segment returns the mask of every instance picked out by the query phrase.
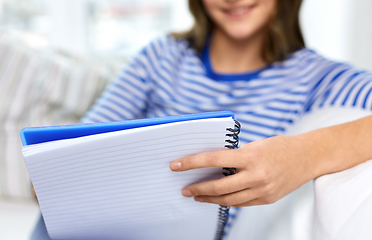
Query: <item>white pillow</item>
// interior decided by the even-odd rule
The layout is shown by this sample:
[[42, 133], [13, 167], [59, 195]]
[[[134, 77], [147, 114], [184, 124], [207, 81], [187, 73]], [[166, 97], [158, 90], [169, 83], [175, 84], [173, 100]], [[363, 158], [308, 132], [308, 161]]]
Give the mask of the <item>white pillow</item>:
[[55, 51], [39, 50], [32, 50], [0, 34], [0, 94], [1, 98], [0, 107], [0, 197], [13, 198], [32, 198], [30, 183], [21, 152], [21, 142], [19, 133], [23, 127], [68, 124], [77, 123], [101, 93], [114, 73], [107, 71], [107, 67], [97, 62], [90, 61], [59, 54]]

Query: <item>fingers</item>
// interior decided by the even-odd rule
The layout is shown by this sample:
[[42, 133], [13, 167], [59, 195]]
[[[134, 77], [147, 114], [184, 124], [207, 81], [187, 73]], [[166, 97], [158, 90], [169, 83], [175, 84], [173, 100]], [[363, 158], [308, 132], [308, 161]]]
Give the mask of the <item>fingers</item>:
[[219, 196], [198, 196], [194, 197], [195, 201], [210, 203], [218, 204], [224, 206], [246, 206], [243, 204], [249, 204], [247, 203], [253, 202], [254, 204], [255, 199], [257, 199], [259, 195], [256, 190], [250, 189], [244, 189], [244, 190], [225, 195]]
[[241, 174], [237, 174], [229, 176], [216, 180], [207, 181], [198, 183], [185, 187], [182, 192], [185, 197], [197, 196], [201, 195], [214, 196], [218, 196], [240, 191], [244, 189], [252, 187], [253, 185], [245, 175]]
[[33, 196], [36, 201], [38, 201], [36, 193], [34, 189], [34, 187], [32, 183], [31, 182], [31, 186], [32, 190], [31, 188]]
[[263, 195], [262, 189], [258, 188], [250, 188], [237, 192], [220, 196], [198, 196], [194, 197], [195, 201], [218, 204], [224, 206], [243, 207], [261, 205], [267, 205], [275, 202], [279, 199], [274, 196], [269, 196]]
[[211, 167], [232, 167], [239, 168], [244, 166], [241, 160], [241, 154], [238, 153], [239, 149], [230, 149], [228, 150], [223, 150], [206, 152], [186, 157], [171, 162], [170, 167], [172, 171], [186, 171], [192, 169]]
[[252, 199], [254, 200], [249, 201], [239, 204], [232, 206], [235, 207], [240, 207], [255, 206], [262, 205], [266, 204], [260, 199], [258, 198], [256, 199]]

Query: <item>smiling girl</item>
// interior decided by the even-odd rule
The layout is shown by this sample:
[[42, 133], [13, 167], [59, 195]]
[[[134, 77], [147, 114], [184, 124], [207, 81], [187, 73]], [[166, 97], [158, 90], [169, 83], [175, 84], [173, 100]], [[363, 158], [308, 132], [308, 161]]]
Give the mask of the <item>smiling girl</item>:
[[283, 136], [288, 128], [307, 112], [328, 107], [358, 108], [372, 110], [372, 75], [343, 64], [330, 61], [305, 48], [298, 19], [301, 0], [189, 0], [189, 6], [195, 20], [193, 28], [186, 32], [171, 35], [154, 41], [143, 50], [111, 85], [102, 97], [85, 118], [86, 122], [108, 121], [222, 110], [231, 110], [242, 125], [240, 137], [241, 147], [237, 149], [203, 153], [174, 161], [170, 166], [173, 171], [185, 171], [196, 168], [215, 167], [237, 167], [237, 174], [218, 180], [200, 183], [185, 187], [181, 193], [186, 197], [193, 197], [197, 201], [239, 207], [268, 204], [273, 203], [312, 179], [327, 174], [345, 170], [372, 158], [372, 152], [367, 143], [372, 142], [372, 136], [366, 129], [372, 129], [372, 116], [341, 125], [292, 136]]
[[358, 108], [372, 110], [372, 75], [343, 64], [330, 61], [305, 48], [299, 24], [298, 16], [301, 0], [188, 0], [196, 24], [187, 32], [174, 34], [155, 40], [141, 51], [110, 86], [82, 121], [89, 122], [100, 122], [221, 110], [231, 110], [242, 125], [240, 137], [241, 149], [209, 152], [176, 160], [169, 165], [173, 171], [185, 171], [196, 168], [215, 167], [237, 167], [237, 174], [217, 180], [186, 186], [181, 193], [186, 197], [194, 197], [196, 201], [239, 207], [268, 204], [273, 203], [307, 182], [322, 175], [345, 170], [372, 158], [372, 150], [366, 144], [372, 141], [372, 134], [365, 129], [372, 129], [372, 116], [352, 122], [293, 136], [283, 136], [287, 129], [305, 113], [326, 107]]

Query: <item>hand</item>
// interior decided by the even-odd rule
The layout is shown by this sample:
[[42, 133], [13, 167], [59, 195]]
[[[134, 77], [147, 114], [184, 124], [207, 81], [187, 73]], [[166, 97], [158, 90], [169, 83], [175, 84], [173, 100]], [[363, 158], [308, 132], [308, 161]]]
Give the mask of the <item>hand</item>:
[[211, 167], [233, 167], [237, 169], [237, 173], [220, 179], [198, 183], [186, 187], [182, 190], [182, 194], [186, 197], [193, 197], [197, 201], [237, 207], [267, 204], [273, 203], [317, 176], [317, 161], [313, 159], [314, 155], [306, 153], [311, 152], [304, 143], [304, 139], [298, 136], [284, 136], [274, 137], [246, 144], [239, 149], [214, 151], [198, 154], [173, 161], [170, 166], [171, 170], [176, 171], [185, 171], [193, 169]]
[[32, 194], [35, 200], [38, 202], [37, 196], [32, 183], [31, 184], [31, 188]]

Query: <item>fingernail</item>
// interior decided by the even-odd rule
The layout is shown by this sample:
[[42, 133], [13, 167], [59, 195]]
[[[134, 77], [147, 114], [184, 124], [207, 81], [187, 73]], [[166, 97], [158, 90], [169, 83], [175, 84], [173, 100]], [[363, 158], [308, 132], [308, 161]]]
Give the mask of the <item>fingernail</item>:
[[194, 197], [194, 200], [199, 202], [203, 202], [203, 201], [202, 197], [198, 196]]
[[179, 170], [181, 167], [181, 162], [177, 161], [176, 162], [172, 162], [170, 165], [171, 170], [175, 171], [173, 170]]
[[191, 197], [192, 195], [191, 191], [186, 189], [183, 189], [182, 191], [182, 195], [185, 197]]

